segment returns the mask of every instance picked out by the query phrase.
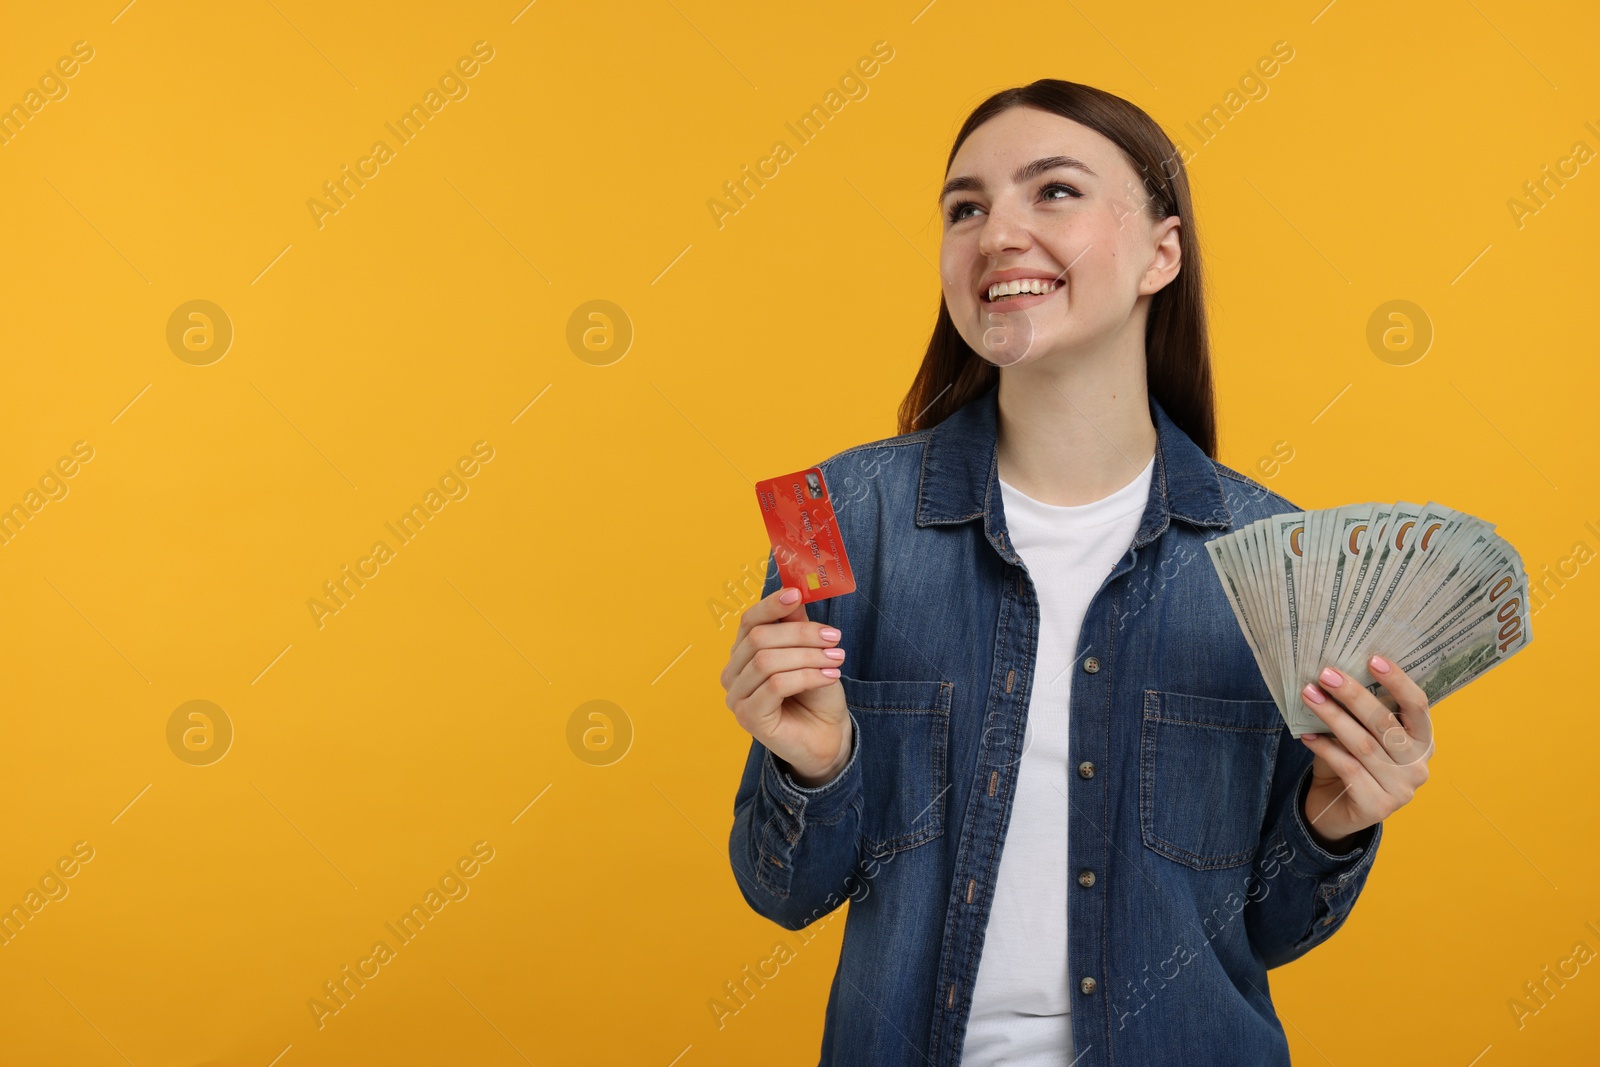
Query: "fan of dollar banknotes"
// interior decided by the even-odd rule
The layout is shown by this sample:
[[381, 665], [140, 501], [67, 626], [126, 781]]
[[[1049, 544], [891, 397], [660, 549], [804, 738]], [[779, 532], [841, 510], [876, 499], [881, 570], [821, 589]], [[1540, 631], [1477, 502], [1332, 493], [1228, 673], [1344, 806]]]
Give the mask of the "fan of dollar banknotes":
[[1322, 510], [1285, 513], [1262, 519], [1208, 542], [1206, 546], [1238, 622], [1292, 735], [1332, 732], [1300, 701], [1300, 690], [1330, 664], [1384, 699], [1367, 663], [1374, 653], [1397, 665], [1425, 691], [1431, 705], [1524, 648], [1531, 639], [1526, 577], [1520, 555], [1485, 521], [1442, 505], [1399, 502], [1360, 504]]

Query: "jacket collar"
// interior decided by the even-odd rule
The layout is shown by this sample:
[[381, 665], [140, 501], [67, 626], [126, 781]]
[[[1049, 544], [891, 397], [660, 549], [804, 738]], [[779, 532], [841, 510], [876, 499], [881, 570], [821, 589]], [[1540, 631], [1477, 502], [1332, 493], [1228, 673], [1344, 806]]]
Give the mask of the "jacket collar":
[[[923, 454], [915, 523], [920, 526], [960, 523], [983, 517], [987, 534], [1003, 554], [1011, 556], [1002, 515], [997, 468], [998, 381], [983, 394], [965, 404], [932, 429]], [[1149, 499], [1133, 547], [1142, 547], [1164, 532], [1174, 517], [1197, 527], [1231, 527], [1233, 521], [1214, 462], [1172, 421], [1152, 395], [1148, 401], [1158, 440]]]

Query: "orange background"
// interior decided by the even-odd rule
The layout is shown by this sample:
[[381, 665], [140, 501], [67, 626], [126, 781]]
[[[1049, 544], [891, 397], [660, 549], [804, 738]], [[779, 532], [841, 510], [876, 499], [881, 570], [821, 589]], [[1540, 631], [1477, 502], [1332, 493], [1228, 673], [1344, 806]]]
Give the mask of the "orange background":
[[[39, 503], [0, 548], [6, 734], [0, 765], [0, 906], [63, 888], [0, 949], [0, 1062], [101, 1065], [814, 1063], [843, 922], [838, 914], [809, 941], [750, 913], [732, 880], [724, 845], [748, 741], [726, 711], [717, 677], [766, 543], [751, 484], [889, 433], [938, 306], [936, 189], [959, 122], [990, 91], [1052, 75], [1130, 97], [1187, 144], [1212, 290], [1225, 460], [1309, 508], [1366, 500], [1437, 499], [1497, 522], [1537, 577], [1557, 566], [1528, 651], [1439, 707], [1433, 779], [1390, 824], [1373, 876], [1346, 929], [1271, 980], [1297, 1063], [1574, 1064], [1593, 1060], [1600, 977], [1584, 966], [1519, 1025], [1509, 1003], [1600, 927], [1589, 662], [1600, 611], [1600, 478], [1593, 463], [1594, 347], [1580, 310], [1593, 302], [1599, 116], [1592, 5], [1231, 5], [1223, 17], [1186, 5], [812, 5], [783, 11], [730, 3], [329, 5], [287, 0], [231, 5], [116, 1], [15, 7], [0, 38], [0, 103], [20, 102], [79, 40], [93, 51], [0, 146], [0, 192], [7, 204], [0, 505]], [[433, 889], [439, 912], [334, 1014], [307, 1006]], [[881, 40], [893, 54], [808, 144], [786, 130]], [[1369, 321], [1390, 300], [1411, 301], [1435, 335], [1425, 355], [1369, 346]], [[408, 144], [385, 131], [481, 41], [492, 51]], [[793, 151], [763, 189], [720, 224], [708, 203], [783, 138]], [[720, 1026], [710, 1003], [783, 940], [793, 951], [776, 978]], [[215, 336], [169, 347], [168, 319], [193, 299], [217, 305], [234, 334], [219, 360]], [[382, 138], [395, 152], [321, 224], [307, 204]], [[1509, 204], [1582, 142], [1585, 163], [1520, 221]], [[307, 607], [349, 564], [371, 576], [335, 613]], [[1281, 40], [1294, 51], [1269, 80], [1240, 82]], [[386, 530], [415, 504], [428, 519], [408, 544]], [[193, 700], [221, 710], [168, 734], [175, 711]], [[1205, 141], [1188, 127], [1215, 106], [1235, 108]], [[449, 474], [478, 441], [493, 453], [469, 478]], [[93, 454], [66, 478], [48, 474], [81, 440]], [[93, 858], [46, 878], [83, 841]]]

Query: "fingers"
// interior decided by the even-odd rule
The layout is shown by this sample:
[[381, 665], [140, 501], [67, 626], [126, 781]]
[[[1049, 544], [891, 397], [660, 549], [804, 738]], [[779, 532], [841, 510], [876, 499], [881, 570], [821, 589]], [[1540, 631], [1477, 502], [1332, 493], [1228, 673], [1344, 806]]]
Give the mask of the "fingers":
[[830, 675], [822, 675], [826, 680], [824, 685], [837, 679], [844, 656], [844, 649], [832, 647], [785, 646], [756, 648], [745, 665], [735, 676], [729, 686], [725, 701], [731, 709], [755, 692], [776, 674], [809, 669], [816, 671], [835, 671]]
[[774, 722], [780, 714], [784, 701], [806, 691], [838, 684], [838, 678], [826, 674], [822, 668], [808, 667], [776, 672], [768, 676], [740, 701], [729, 700], [729, 705], [741, 727], [759, 739], [766, 738], [768, 728], [761, 724]]
[[[1415, 757], [1415, 752], [1405, 753], [1412, 740], [1392, 711], [1377, 699], [1369, 690], [1335, 668], [1327, 667], [1321, 672], [1316, 683], [1308, 684], [1303, 693], [1304, 700], [1331, 726], [1336, 721], [1321, 714], [1329, 708], [1328, 702], [1318, 703], [1318, 697], [1331, 697], [1368, 733], [1381, 744], [1377, 754], [1388, 753], [1392, 761], [1408, 761]], [[1359, 739], [1343, 738], [1353, 754], [1360, 755]]]
[[[1320, 675], [1317, 683], [1308, 684], [1302, 691], [1302, 701], [1330, 728], [1346, 754], [1353, 757], [1382, 790], [1400, 804], [1409, 801], [1417, 786], [1426, 779], [1426, 749], [1409, 734], [1396, 716], [1369, 691], [1331, 666]], [[1314, 751], [1325, 756], [1335, 747], [1320, 737], [1310, 743]]]
[[[753, 632], [760, 632], [760, 628], [778, 621], [790, 622], [794, 621], [805, 622], [807, 618], [805, 607], [800, 601], [800, 591], [791, 587], [781, 587], [744, 611], [741, 615], [730, 652], [730, 658], [719, 679], [726, 690], [748, 661], [747, 637]], [[791, 603], [783, 601], [786, 596], [794, 598]]]
[[[837, 644], [843, 635], [838, 630], [810, 620], [769, 622], [751, 627], [734, 646], [722, 674], [721, 680], [725, 689], [732, 689], [741, 675], [747, 672], [756, 654], [765, 649], [792, 648], [827, 648]], [[831, 657], [832, 661], [844, 658], [840, 648], [840, 655]], [[758, 684], [761, 679], [757, 678], [751, 685]], [[822, 664], [836, 666], [837, 662]]]
[[744, 611], [741, 616], [734, 643], [739, 644], [753, 627], [787, 618], [802, 619], [806, 618], [804, 605], [800, 603], [800, 591], [792, 587], [781, 587]]
[[1420, 751], [1430, 757], [1434, 751], [1432, 726], [1428, 698], [1422, 688], [1395, 664], [1375, 654], [1368, 662], [1374, 677], [1397, 702], [1399, 710], [1398, 718], [1408, 733], [1417, 743]]

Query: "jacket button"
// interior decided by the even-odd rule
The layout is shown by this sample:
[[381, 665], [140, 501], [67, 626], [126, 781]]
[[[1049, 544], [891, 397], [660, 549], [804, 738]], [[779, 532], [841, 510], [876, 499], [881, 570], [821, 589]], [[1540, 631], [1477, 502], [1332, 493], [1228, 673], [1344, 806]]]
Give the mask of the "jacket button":
[[1084, 671], [1091, 674], [1096, 673], [1100, 670], [1100, 661], [1095, 657], [1092, 656], [1085, 659], [1083, 666]]
[[1097, 988], [1097, 981], [1092, 977], [1083, 977], [1080, 982], [1080, 991], [1086, 994], [1093, 994]]
[[1079, 872], [1077, 879], [1080, 886], [1086, 887], [1092, 887], [1095, 883], [1095, 875], [1092, 870], [1086, 869]]
[[1095, 767], [1093, 763], [1085, 760], [1078, 765], [1078, 772], [1081, 778], [1088, 779], [1093, 777], [1095, 773]]

